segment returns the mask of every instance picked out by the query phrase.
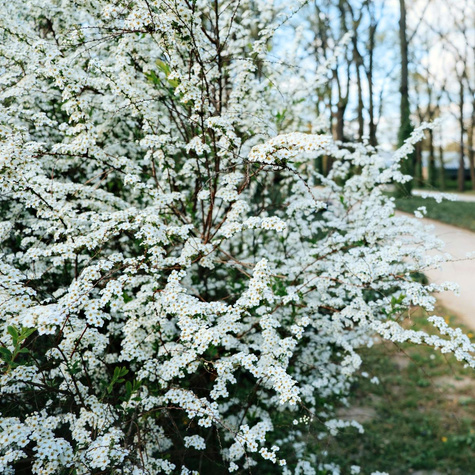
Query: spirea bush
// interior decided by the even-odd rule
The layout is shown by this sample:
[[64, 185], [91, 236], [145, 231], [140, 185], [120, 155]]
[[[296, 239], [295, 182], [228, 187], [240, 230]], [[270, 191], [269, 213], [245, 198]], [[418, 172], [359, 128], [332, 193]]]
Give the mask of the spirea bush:
[[[390, 166], [370, 146], [335, 144], [314, 115], [313, 93], [326, 77], [321, 65], [314, 73], [297, 62], [298, 38], [288, 26], [301, 5], [285, 8], [266, 0], [136, 0], [130, 1], [0, 0], [0, 242], [0, 472], [46, 474], [178, 474], [261, 473], [310, 474], [340, 471], [325, 456], [326, 439], [348, 425], [361, 432], [359, 424], [336, 419], [334, 408], [345, 402], [361, 364], [358, 348], [372, 344], [376, 335], [394, 341], [432, 345], [474, 367], [472, 345], [460, 331], [448, 328], [442, 318], [432, 317], [437, 336], [404, 329], [399, 325], [406, 309], [417, 304], [431, 311], [434, 301], [430, 292], [444, 288], [423, 284], [413, 276], [438, 262], [426, 252], [443, 245], [424, 230], [416, 219], [395, 215], [394, 203], [381, 192], [386, 183], [406, 180], [398, 166], [420, 135], [420, 129], [394, 157]], [[327, 177], [316, 172], [316, 158], [333, 164]], [[276, 45], [273, 39], [283, 26], [287, 29]]]

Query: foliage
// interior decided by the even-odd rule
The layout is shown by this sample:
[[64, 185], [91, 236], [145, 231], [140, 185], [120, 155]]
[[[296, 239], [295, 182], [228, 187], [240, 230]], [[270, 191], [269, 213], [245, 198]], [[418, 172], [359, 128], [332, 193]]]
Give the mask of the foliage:
[[[389, 169], [371, 146], [361, 145], [338, 146], [326, 135], [312, 133], [321, 130], [309, 92], [322, 77], [271, 56], [273, 35], [301, 6], [289, 10], [267, 1], [137, 0], [133, 2], [32, 0], [25, 3], [1, 1], [0, 6], [1, 139], [0, 164], [2, 258], [0, 264], [1, 379], [0, 466], [2, 473], [73, 474], [246, 473], [256, 467], [260, 473], [338, 473], [338, 467], [325, 457], [325, 439], [347, 425], [362, 431], [361, 425], [335, 418], [334, 406], [347, 397], [362, 362], [356, 349], [373, 344], [373, 334], [395, 341], [428, 344], [474, 367], [473, 346], [460, 330], [452, 330], [441, 317], [429, 318], [438, 334], [405, 329], [400, 323], [404, 310], [413, 305], [433, 308], [432, 291], [453, 287], [428, 285], [413, 277], [436, 260], [425, 252], [442, 244], [427, 234], [417, 220], [394, 216], [394, 203], [381, 192], [384, 185], [409, 179], [399, 172], [400, 163], [423, 133], [419, 129], [395, 154]], [[309, 420], [319, 421], [318, 449], [302, 440]], [[334, 165], [327, 178], [314, 171], [314, 160], [325, 157]]]

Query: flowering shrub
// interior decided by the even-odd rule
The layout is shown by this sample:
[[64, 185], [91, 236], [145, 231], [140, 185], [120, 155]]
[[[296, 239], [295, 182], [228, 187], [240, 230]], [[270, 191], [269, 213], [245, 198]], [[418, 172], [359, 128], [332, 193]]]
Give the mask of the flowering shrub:
[[[251, 2], [188, 0], [85, 1], [33, 0], [21, 3], [1, 0], [0, 223], [0, 350], [1, 366], [0, 469], [1, 473], [74, 474], [245, 473], [257, 464], [262, 473], [308, 474], [339, 470], [324, 457], [323, 440], [347, 425], [363, 431], [358, 424], [334, 418], [335, 402], [344, 401], [360, 367], [359, 347], [372, 344], [375, 333], [386, 339], [433, 345], [474, 367], [471, 342], [458, 330], [449, 329], [442, 318], [431, 318], [440, 336], [403, 329], [400, 324], [404, 310], [415, 304], [432, 310], [434, 285], [423, 285], [411, 276], [438, 262], [426, 252], [442, 246], [414, 219], [394, 215], [394, 203], [381, 192], [385, 183], [407, 180], [399, 171], [399, 162], [411, 148], [420, 131], [395, 156], [391, 167], [365, 144], [342, 147], [320, 132], [308, 92], [317, 78], [306, 72], [289, 84], [289, 63], [268, 60], [273, 34], [296, 10], [281, 9], [266, 0]], [[314, 160], [324, 156], [334, 164], [326, 178], [315, 171]], [[318, 429], [316, 440], [309, 448], [303, 430], [311, 419]]]

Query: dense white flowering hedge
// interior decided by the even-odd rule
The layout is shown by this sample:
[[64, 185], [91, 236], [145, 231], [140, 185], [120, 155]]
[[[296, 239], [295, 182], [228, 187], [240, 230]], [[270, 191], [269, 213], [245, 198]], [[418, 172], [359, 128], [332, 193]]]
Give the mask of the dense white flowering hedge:
[[[322, 78], [269, 54], [274, 33], [300, 8], [281, 10], [269, 0], [115, 0], [30, 0], [26, 2], [0, 0], [0, 254], [0, 473], [67, 474], [248, 473], [316, 474], [339, 471], [324, 455], [325, 439], [348, 425], [362, 432], [359, 424], [335, 419], [334, 402], [344, 401], [361, 363], [357, 350], [378, 335], [391, 340], [429, 344], [474, 366], [470, 341], [458, 330], [449, 329], [442, 318], [432, 318], [440, 337], [403, 329], [399, 320], [410, 305], [432, 308], [434, 287], [421, 284], [412, 277], [438, 261], [426, 251], [442, 246], [414, 219], [395, 216], [393, 202], [382, 194], [384, 184], [407, 179], [399, 173], [399, 164], [418, 136], [395, 155], [391, 168], [366, 145], [339, 146], [317, 128], [318, 118], [312, 116], [312, 89]], [[318, 156], [334, 162], [329, 177], [317, 175], [314, 164]], [[303, 436], [310, 420], [317, 433], [312, 443]]]

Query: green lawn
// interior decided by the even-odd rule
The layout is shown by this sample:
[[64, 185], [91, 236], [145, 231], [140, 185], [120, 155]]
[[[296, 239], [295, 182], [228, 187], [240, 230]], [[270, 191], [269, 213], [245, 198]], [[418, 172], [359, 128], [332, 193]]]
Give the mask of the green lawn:
[[[452, 358], [448, 358], [429, 348], [406, 344], [398, 346], [392, 343], [381, 343], [363, 352], [364, 370], [380, 379], [380, 385], [373, 385], [367, 379], [354, 388], [352, 402], [356, 408], [343, 416], [359, 418], [365, 427], [365, 433], [361, 435], [350, 429], [346, 429], [337, 436], [328, 448], [329, 453], [338, 459], [347, 474], [352, 464], [361, 465], [363, 474], [378, 470], [394, 474], [408, 474], [417, 471], [427, 474], [475, 474], [473, 454], [475, 449], [475, 374], [473, 370], [464, 368]], [[406, 326], [416, 329], [427, 327], [425, 317], [420, 313], [407, 319]]]
[[427, 207], [427, 217], [433, 219], [460, 227], [475, 231], [475, 202], [447, 201], [445, 200], [438, 204], [433, 198], [425, 198], [414, 196], [406, 198], [400, 198], [396, 199], [396, 205], [399, 210], [411, 213], [421, 206]]

